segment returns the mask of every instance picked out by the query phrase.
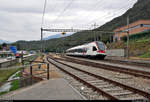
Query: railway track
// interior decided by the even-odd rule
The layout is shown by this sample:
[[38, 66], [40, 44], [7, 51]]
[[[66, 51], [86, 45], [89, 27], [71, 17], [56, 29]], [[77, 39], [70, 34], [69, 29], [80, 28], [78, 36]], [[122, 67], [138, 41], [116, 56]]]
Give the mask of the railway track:
[[[90, 60], [100, 61], [105, 63], [106, 62], [120, 64], [125, 65], [138, 66], [139, 67], [140, 66], [141, 67], [150, 68], [150, 63], [149, 65], [148, 61], [145, 62], [141, 60], [141, 63], [139, 60], [135, 61], [137, 60], [132, 61], [134, 60], [125, 60], [127, 59], [123, 60], [115, 59], [116, 58], [112, 59], [114, 58], [110, 59], [106, 58], [103, 60], [102, 60], [95, 58], [91, 58]], [[88, 58], [81, 57], [79, 58], [86, 59]], [[67, 55], [62, 55], [62, 57], [65, 56]]]
[[54, 65], [58, 68], [62, 70], [64, 72], [68, 74], [85, 85], [88, 87], [92, 88], [94, 92], [95, 91], [97, 92], [101, 95], [105, 97], [107, 97], [107, 99], [116, 100], [123, 100], [128, 99], [126, 100], [135, 99], [150, 99], [150, 93], [146, 92], [143, 91], [120, 83], [113, 80], [111, 80], [102, 76], [97, 75], [87, 71], [83, 70], [80, 69], [63, 63], [59, 61], [49, 57], [47, 59], [50, 63]]
[[61, 58], [56, 58], [54, 59], [59, 59], [70, 62], [84, 65], [89, 66], [96, 67], [94, 68], [99, 68], [112, 71], [117, 72], [123, 73], [131, 75], [138, 77], [142, 77], [145, 78], [150, 79], [150, 72], [148, 72], [140, 70], [133, 69], [123, 68], [121, 67], [108, 65], [94, 62], [82, 60], [69, 57], [64, 56]]
[[[119, 64], [123, 64], [124, 65], [140, 66], [140, 67], [146, 67], [146, 68], [150, 68], [150, 64], [147, 63], [141, 62], [138, 61], [138, 62], [137, 61], [127, 61], [127, 60], [113, 60], [113, 59], [105, 59], [105, 60], [103, 60], [103, 62], [111, 62], [111, 63], [117, 63], [118, 64], [119, 63]], [[102, 61], [102, 60], [101, 60]]]

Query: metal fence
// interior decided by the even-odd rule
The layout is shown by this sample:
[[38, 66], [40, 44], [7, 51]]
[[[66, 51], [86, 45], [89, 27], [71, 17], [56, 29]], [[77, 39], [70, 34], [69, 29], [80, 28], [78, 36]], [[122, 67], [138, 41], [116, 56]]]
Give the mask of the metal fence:
[[[21, 71], [20, 69], [21, 73], [21, 77], [20, 78], [7, 81], [3, 82], [0, 82], [0, 86], [1, 88], [4, 84], [9, 83], [11, 83], [17, 80], [19, 85], [17, 86], [20, 86], [16, 89], [20, 88], [35, 84], [36, 83], [43, 80], [48, 80], [49, 78], [49, 74], [50, 76], [49, 71], [49, 63], [44, 62], [36, 61], [38, 64], [32, 64], [32, 62], [36, 62], [34, 61], [30, 61], [30, 65], [22, 66], [20, 67]], [[45, 66], [46, 66], [44, 69], [40, 67]], [[0, 70], [7, 70], [5, 69], [7, 68], [4, 68], [2, 69]], [[11, 69], [12, 68], [8, 68], [7, 69]], [[14, 66], [13, 68], [15, 68]], [[19, 67], [18, 68], [19, 70]]]

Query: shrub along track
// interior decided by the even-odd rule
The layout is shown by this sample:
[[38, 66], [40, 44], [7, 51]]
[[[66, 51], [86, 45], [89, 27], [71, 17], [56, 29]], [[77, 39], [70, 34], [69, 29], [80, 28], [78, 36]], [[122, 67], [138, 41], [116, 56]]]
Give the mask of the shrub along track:
[[[150, 94], [141, 90], [134, 88], [130, 86], [125, 85], [113, 80], [111, 80], [102, 76], [97, 75], [84, 70], [82, 70], [78, 68], [68, 65], [54, 59], [55, 58], [49, 57], [47, 59], [51, 64], [55, 65], [55, 66], [71, 76], [79, 81], [85, 85], [93, 89], [93, 91], [96, 91], [103, 96], [108, 98], [109, 99], [113, 100], [132, 99], [143, 99], [147, 98], [150, 99]], [[114, 93], [115, 92], [117, 93]]]

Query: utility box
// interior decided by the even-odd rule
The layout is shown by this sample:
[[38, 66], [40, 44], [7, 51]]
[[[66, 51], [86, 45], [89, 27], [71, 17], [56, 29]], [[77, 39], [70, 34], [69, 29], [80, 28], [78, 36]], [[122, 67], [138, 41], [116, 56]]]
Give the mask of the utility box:
[[106, 52], [107, 56], [114, 57], [125, 57], [125, 49], [112, 49], [110, 50], [106, 50]]

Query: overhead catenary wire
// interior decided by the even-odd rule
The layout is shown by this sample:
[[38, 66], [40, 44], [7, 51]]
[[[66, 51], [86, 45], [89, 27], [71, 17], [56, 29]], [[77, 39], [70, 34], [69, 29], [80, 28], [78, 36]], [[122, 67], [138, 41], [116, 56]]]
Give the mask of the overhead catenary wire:
[[[96, 8], [99, 7], [99, 2], [103, 0], [97, 0], [96, 4], [95, 2], [94, 5], [95, 6], [90, 6], [90, 10], [89, 8], [90, 11], [94, 9], [92, 8]], [[87, 20], [87, 18], [90, 14], [87, 15], [86, 13], [87, 16], [80, 16], [80, 20], [82, 18], [86, 18]], [[74, 22], [78, 17], [78, 16], [74, 18]], [[84, 13], [81, 15], [86, 15]], [[77, 25], [76, 23], [75, 27]], [[88, 12], [89, 12], [89, 11], [88, 10]]]
[[[59, 17], [62, 17], [62, 14], [64, 14], [65, 11], [70, 7], [70, 5], [72, 4], [73, 0], [71, 0], [71, 2], [69, 2], [69, 4], [62, 10], [62, 12], [59, 14], [60, 16], [57, 16], [57, 18], [53, 21], [56, 22], [59, 19]], [[44, 13], [45, 13], [46, 6], [45, 5], [46, 5], [46, 2], [45, 2], [45, 5], [44, 4], [43, 19], [44, 19]], [[113, 16], [115, 13], [113, 13]], [[99, 5], [96, 5], [99, 6]], [[109, 14], [109, 11], [108, 14]], [[109, 17], [110, 15], [108, 16]], [[46, 1], [46, 0], [45, 0]], [[99, 0], [100, 1], [100, 0]], [[97, 4], [98, 4], [98, 3]], [[105, 17], [105, 16], [104, 16]], [[43, 21], [43, 20], [42, 21]], [[43, 23], [42, 24], [43, 24]]]
[[[101, 9], [104, 5], [104, 1], [100, 0], [99, 0], [95, 3], [94, 7], [91, 7], [90, 10], [91, 11], [98, 9], [100, 7]], [[83, 16], [79, 17], [83, 19], [84, 18], [85, 19], [86, 17], [87, 21], [90, 16], [88, 16], [92, 14], [91, 13], [89, 14], [85, 16]], [[101, 1], [103, 2], [101, 2], [99, 6], [99, 3]], [[75, 27], [77, 25], [76, 23]], [[84, 15], [83, 13], [82, 15]], [[77, 18], [77, 17], [76, 16], [76, 18]]]
[[[93, 10], [96, 10], [104, 7], [105, 2], [101, 2], [100, 4], [102, 5], [99, 5], [100, 0], [99, 0], [93, 8], [94, 9], [90, 8]], [[89, 14], [90, 16], [91, 14], [92, 13], [88, 14], [89, 15], [81, 18], [86, 18], [86, 20], [90, 20], [88, 18], [90, 18]], [[88, 23], [85, 24], [81, 26], [87, 26]], [[96, 19], [92, 20], [92, 22], [92, 23], [97, 21], [94, 20]], [[107, 6], [110, 7], [112, 4], [111, 3]], [[75, 27], [77, 25], [76, 23]], [[83, 15], [84, 15], [84, 14], [83, 13]], [[90, 25], [91, 25], [91, 24], [90, 23]], [[91, 21], [90, 21], [90, 22], [91, 22]]]
[[70, 2], [63, 10], [56, 18], [53, 23], [54, 23], [60, 18], [58, 17], [62, 17], [62, 15], [71, 5], [74, 0], [71, 0]]
[[[119, 12], [121, 12], [117, 10], [117, 12], [113, 13], [111, 12], [109, 12], [105, 15], [101, 17], [109, 18], [112, 17]], [[127, 5], [126, 5], [121, 8], [120, 9], [120, 10], [124, 9]], [[112, 13], [114, 15], [109, 15], [106, 17], [104, 17], [108, 14], [109, 14]], [[91, 23], [94, 22], [95, 20], [96, 19], [92, 20], [92, 22], [90, 20]], [[87, 23], [86, 22], [86, 24], [87, 24]], [[90, 28], [89, 27], [89, 29], [90, 29]], [[94, 27], [94, 29], [95, 29], [95, 28]]]
[[[94, 22], [99, 20], [100, 18], [104, 18], [105, 17], [105, 18], [110, 18], [113, 17], [115, 14], [119, 13], [122, 10], [126, 7], [127, 7], [127, 5], [125, 5], [124, 6], [120, 8], [119, 12], [117, 9], [115, 12], [113, 12], [111, 11], [104, 15], [99, 18], [96, 18], [96, 19], [92, 20], [91, 21], [83, 25], [87, 25]], [[107, 15], [112, 13], [112, 15], [108, 15]], [[132, 0], [131, 0], [132, 1]], [[129, 2], [130, 2], [130, 1]], [[108, 15], [108, 16], [107, 16]]]

